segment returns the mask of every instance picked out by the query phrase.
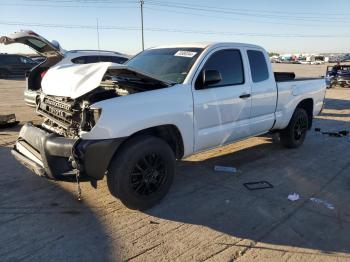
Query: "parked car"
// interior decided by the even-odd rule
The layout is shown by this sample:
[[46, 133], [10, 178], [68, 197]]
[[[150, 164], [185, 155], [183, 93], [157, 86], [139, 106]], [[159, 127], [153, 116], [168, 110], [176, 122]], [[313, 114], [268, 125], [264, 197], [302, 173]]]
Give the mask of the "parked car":
[[43, 81], [37, 112], [44, 117], [42, 125], [36, 126], [29, 123], [23, 126], [12, 153], [23, 164], [39, 175], [54, 178], [58, 178], [73, 173], [78, 177], [85, 176], [95, 183], [106, 175], [109, 191], [128, 207], [134, 209], [147, 209], [159, 202], [166, 194], [171, 186], [175, 171], [175, 159], [181, 159], [193, 154], [250, 137], [272, 132], [279, 132], [282, 145], [289, 148], [296, 148], [303, 144], [307, 131], [312, 125], [313, 117], [321, 112], [325, 94], [325, 82], [323, 78], [295, 80], [293, 73], [273, 73], [267, 52], [261, 47], [254, 45], [234, 43], [173, 45], [148, 49], [135, 56], [124, 65], [118, 65], [110, 63], [89, 64], [68, 68], [59, 67], [48, 71]]
[[33, 49], [39, 54], [46, 59], [36, 66], [28, 73], [26, 78], [27, 84], [24, 94], [25, 102], [28, 106], [36, 107], [41, 88], [42, 79], [49, 70], [54, 67], [67, 67], [67, 65], [84, 64], [102, 62], [111, 62], [121, 64], [127, 61], [129, 57], [118, 52], [94, 50], [76, 50], [66, 51], [61, 48], [57, 41], [51, 42], [32, 31], [20, 31], [7, 36], [0, 37], [0, 43], [6, 44], [19, 43], [27, 45]]
[[327, 66], [326, 77], [326, 82], [327, 88], [331, 88], [334, 86], [338, 85], [342, 87], [350, 87], [350, 65], [342, 65], [338, 64], [334, 66]]
[[9, 77], [15, 76], [16, 77], [22, 77], [24, 78], [27, 71], [31, 70], [31, 69], [38, 64], [34, 61], [26, 56], [14, 54], [0, 54], [0, 79], [5, 79]]
[[342, 66], [340, 70], [338, 70], [336, 77], [337, 84], [338, 84], [342, 87], [350, 87], [350, 65], [346, 65], [348, 66]]

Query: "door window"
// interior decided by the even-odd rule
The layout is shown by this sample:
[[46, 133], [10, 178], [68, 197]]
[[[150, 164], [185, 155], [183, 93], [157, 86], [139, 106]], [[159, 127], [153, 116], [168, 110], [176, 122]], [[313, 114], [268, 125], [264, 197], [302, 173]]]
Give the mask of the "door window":
[[32, 60], [24, 57], [20, 57], [20, 60], [22, 64], [31, 64], [36, 63]]
[[252, 79], [254, 83], [263, 81], [268, 79], [269, 77], [266, 59], [263, 52], [254, 50], [248, 50], [247, 53], [249, 61]]
[[[222, 50], [218, 51], [211, 55], [211, 56], [206, 62], [202, 69], [202, 73], [205, 70], [217, 70], [221, 75], [222, 80], [215, 84], [207, 86], [210, 88], [226, 86], [244, 84], [244, 72], [242, 59], [241, 54], [239, 50], [228, 49], [226, 50]], [[201, 84], [202, 77], [200, 73], [196, 81], [196, 87], [199, 87]]]

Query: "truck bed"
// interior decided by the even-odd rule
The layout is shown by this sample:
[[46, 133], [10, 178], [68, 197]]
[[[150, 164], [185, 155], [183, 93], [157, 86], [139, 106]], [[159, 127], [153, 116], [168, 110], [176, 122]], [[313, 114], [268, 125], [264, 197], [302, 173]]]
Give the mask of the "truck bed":
[[276, 82], [297, 81], [314, 80], [318, 79], [322, 79], [325, 77], [296, 77], [295, 73], [293, 72], [274, 72], [275, 80]]
[[276, 109], [276, 123], [274, 127], [276, 129], [283, 129], [288, 123], [291, 117], [298, 102], [305, 99], [310, 98], [310, 94], [312, 95], [313, 107], [313, 116], [318, 115], [322, 107], [325, 94], [326, 86], [324, 78], [299, 78], [297, 79], [286, 80], [280, 81], [276, 81], [278, 92], [278, 101]]

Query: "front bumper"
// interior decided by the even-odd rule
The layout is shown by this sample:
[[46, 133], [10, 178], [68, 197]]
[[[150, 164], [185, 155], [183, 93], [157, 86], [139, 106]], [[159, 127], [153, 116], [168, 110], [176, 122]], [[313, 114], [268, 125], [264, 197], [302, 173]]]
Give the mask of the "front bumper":
[[95, 140], [70, 139], [51, 133], [31, 124], [25, 124], [20, 131], [19, 137], [12, 151], [13, 156], [22, 164], [40, 176], [46, 176], [52, 178], [60, 178], [66, 175], [73, 175], [78, 169], [81, 175], [90, 177], [95, 180], [102, 179], [108, 168], [110, 162], [117, 149], [124, 140], [123, 138]]
[[26, 105], [32, 107], [36, 107], [38, 98], [39, 98], [39, 92], [35, 91], [33, 91], [26, 89], [24, 92], [24, 100]]
[[346, 77], [338, 77], [337, 79], [337, 83], [340, 85], [346, 86], [350, 86], [350, 78]]

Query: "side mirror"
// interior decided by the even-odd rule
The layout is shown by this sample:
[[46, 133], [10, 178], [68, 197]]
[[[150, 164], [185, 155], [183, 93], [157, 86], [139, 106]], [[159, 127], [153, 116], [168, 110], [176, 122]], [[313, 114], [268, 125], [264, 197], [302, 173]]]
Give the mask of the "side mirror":
[[204, 70], [202, 73], [203, 81], [202, 79], [203, 87], [204, 87], [218, 83], [222, 80], [222, 78], [220, 72], [216, 70], [211, 70], [211, 69], [209, 70]]

